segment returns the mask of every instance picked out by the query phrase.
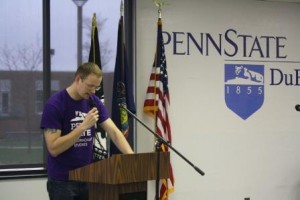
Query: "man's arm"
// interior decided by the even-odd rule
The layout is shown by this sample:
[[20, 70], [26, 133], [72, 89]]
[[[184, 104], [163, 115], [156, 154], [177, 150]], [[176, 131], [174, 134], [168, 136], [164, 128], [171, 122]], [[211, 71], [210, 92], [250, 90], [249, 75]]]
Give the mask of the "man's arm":
[[44, 131], [44, 135], [47, 147], [50, 154], [55, 157], [57, 156], [68, 149], [76, 143], [76, 142], [80, 137], [83, 132], [87, 129], [93, 126], [94, 126], [98, 119], [99, 118], [98, 111], [95, 107], [89, 111], [89, 112], [85, 117], [84, 121], [82, 123], [69, 133], [63, 136], [61, 136], [61, 130], [57, 129], [53, 129], [45, 128]]
[[101, 123], [102, 128], [107, 132], [110, 138], [122, 153], [126, 154], [130, 154], [134, 153], [132, 149], [126, 139], [122, 133], [110, 118], [105, 121]]
[[58, 156], [60, 154], [68, 149], [76, 143], [76, 142], [80, 137], [80, 135], [85, 131], [79, 126], [78, 126], [71, 132], [70, 133], [63, 136], [61, 136], [61, 130], [57, 129], [50, 129], [48, 128], [44, 129], [44, 135], [48, 151], [54, 157]]

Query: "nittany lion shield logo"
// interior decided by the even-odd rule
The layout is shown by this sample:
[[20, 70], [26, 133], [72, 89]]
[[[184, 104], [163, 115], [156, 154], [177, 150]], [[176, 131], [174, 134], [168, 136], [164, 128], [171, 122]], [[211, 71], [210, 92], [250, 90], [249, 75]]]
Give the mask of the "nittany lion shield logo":
[[232, 64], [225, 64], [225, 99], [227, 107], [243, 119], [245, 120], [258, 110], [263, 105], [264, 99], [264, 65]]

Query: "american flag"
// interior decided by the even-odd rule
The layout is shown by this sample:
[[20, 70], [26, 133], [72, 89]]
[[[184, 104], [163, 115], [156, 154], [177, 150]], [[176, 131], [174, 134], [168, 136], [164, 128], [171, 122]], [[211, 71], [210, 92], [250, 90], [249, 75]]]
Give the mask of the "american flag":
[[[162, 22], [161, 18], [158, 19], [157, 38], [156, 53], [149, 82], [147, 90], [146, 98], [144, 102], [144, 112], [152, 116], [155, 120], [155, 132], [171, 144], [172, 141], [170, 124], [168, 114], [170, 103], [170, 98], [168, 86], [168, 81], [167, 66], [165, 54], [164, 43], [162, 33]], [[160, 180], [160, 200], [167, 200], [170, 193], [174, 191], [174, 178], [171, 163], [169, 169], [170, 175], [170, 179]], [[168, 146], [162, 145], [161, 149], [163, 152], [168, 151]]]

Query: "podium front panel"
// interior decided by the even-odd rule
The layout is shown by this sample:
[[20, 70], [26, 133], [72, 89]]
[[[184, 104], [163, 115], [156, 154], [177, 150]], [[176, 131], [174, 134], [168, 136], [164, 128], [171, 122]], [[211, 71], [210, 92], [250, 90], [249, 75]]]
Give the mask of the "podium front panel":
[[89, 186], [89, 199], [92, 200], [145, 200], [147, 199], [142, 197], [147, 197], [147, 182], [139, 182], [141, 183], [123, 184], [114, 185], [116, 184], [100, 184], [90, 183]]
[[136, 192], [130, 193], [120, 194], [119, 196], [119, 200], [147, 200], [147, 192], [145, 191], [143, 192]]

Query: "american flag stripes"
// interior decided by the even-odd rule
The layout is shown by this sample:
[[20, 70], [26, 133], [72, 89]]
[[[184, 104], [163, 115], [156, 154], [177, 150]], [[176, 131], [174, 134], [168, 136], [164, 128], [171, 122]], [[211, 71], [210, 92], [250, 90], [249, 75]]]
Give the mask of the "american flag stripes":
[[[172, 140], [171, 134], [171, 130], [168, 113], [170, 104], [170, 98], [168, 86], [168, 81], [167, 66], [165, 54], [164, 43], [162, 33], [162, 22], [161, 18], [158, 19], [157, 38], [156, 53], [148, 86], [146, 96], [144, 103], [144, 112], [149, 115], [155, 119], [155, 132], [171, 144]], [[161, 180], [160, 187], [160, 200], [167, 200], [169, 195], [174, 189], [174, 178], [171, 164], [169, 167], [170, 178], [165, 180]], [[166, 145], [162, 145], [161, 150], [164, 151], [168, 151], [168, 147]]]

